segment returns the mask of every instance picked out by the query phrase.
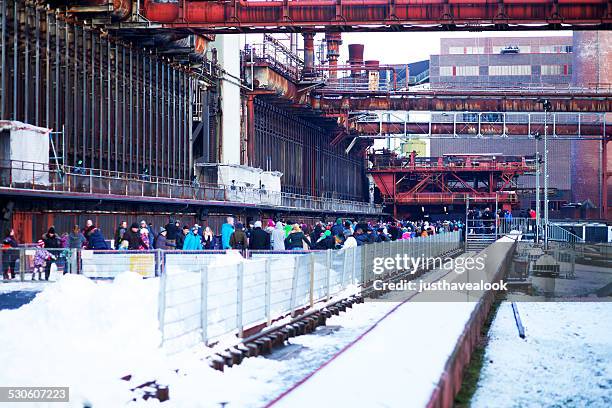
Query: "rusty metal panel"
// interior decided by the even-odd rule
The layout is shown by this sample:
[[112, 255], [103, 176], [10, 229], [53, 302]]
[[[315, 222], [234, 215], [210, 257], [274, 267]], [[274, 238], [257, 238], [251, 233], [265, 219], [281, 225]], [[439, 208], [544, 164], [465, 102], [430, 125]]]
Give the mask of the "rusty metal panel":
[[127, 44], [107, 33], [102, 34], [97, 30], [75, 24], [50, 10], [37, 9], [32, 2], [18, 1], [2, 2], [2, 32], [0, 56], [2, 71], [0, 78], [0, 105], [1, 119], [17, 120], [65, 133], [53, 135], [60, 163], [72, 166], [82, 159], [84, 166], [100, 171], [116, 171], [140, 173], [146, 166], [150, 176], [172, 176], [185, 179], [190, 177], [188, 146], [191, 131], [188, 105], [191, 92], [199, 92], [203, 89], [196, 80], [194, 87], [187, 87], [187, 73], [180, 66], [151, 54], [149, 50]]
[[298, 194], [323, 195], [331, 197], [362, 200], [364, 196], [364, 159], [356, 154], [347, 155], [341, 146], [330, 146], [331, 132], [312, 122], [291, 113], [259, 98], [255, 98], [255, 156], [252, 164], [265, 170], [279, 171], [283, 173], [282, 184], [284, 191]]
[[316, 8], [310, 0], [297, 0], [288, 2], [204, 2], [197, 0], [188, 0], [180, 3], [145, 0], [143, 6], [143, 13], [147, 19], [167, 27], [196, 29], [200, 32], [236, 32], [236, 28], [252, 32], [286, 31], [290, 26], [292, 31], [302, 31], [323, 25], [327, 31], [358, 31], [425, 30], [438, 31], [451, 29], [455, 30], [494, 29], [519, 30], [526, 24], [535, 29], [566, 28], [570, 29], [577, 24], [591, 24], [590, 28], [595, 29], [604, 27], [611, 22], [606, 0], [594, 0], [587, 3], [561, 2], [546, 0], [532, 2], [506, 1], [502, 3], [455, 1], [444, 4], [437, 0], [393, 2], [367, 1], [350, 1], [339, 3], [334, 0], [316, 1]]

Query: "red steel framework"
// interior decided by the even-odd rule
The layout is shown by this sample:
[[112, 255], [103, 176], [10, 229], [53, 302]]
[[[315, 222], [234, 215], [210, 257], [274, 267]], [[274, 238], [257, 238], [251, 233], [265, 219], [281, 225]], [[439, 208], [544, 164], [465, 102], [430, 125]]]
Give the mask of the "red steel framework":
[[467, 199], [480, 203], [498, 203], [506, 208], [519, 202], [513, 186], [517, 177], [527, 172], [535, 171], [535, 163], [524, 157], [505, 156], [497, 154], [476, 154], [446, 155], [442, 157], [417, 157], [414, 152], [408, 157], [398, 157], [395, 153], [384, 150], [370, 155], [372, 166], [368, 171], [378, 188], [385, 204], [393, 206], [394, 215], [397, 216], [397, 207], [401, 205], [464, 205]]
[[507, 30], [565, 28], [570, 29], [606, 29], [612, 22], [612, 8], [607, 0], [369, 0], [311, 0], [251, 1], [239, 0], [223, 1], [180, 0], [176, 2], [161, 2], [157, 0], [144, 0], [141, 12], [150, 22], [161, 23], [164, 28], [186, 28], [202, 32], [230, 32], [318, 31], [371, 31], [416, 30], [420, 31], [459, 30]]

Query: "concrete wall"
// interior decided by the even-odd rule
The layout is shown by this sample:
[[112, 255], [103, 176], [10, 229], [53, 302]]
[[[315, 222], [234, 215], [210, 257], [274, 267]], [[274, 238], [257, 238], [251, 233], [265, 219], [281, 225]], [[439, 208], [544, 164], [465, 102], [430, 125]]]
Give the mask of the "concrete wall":
[[218, 51], [218, 61], [226, 72], [221, 83], [221, 134], [222, 146], [220, 162], [226, 164], [240, 164], [241, 116], [241, 101], [239, 81], [240, 75], [240, 58], [239, 54], [240, 44], [240, 37], [236, 35], [217, 35], [214, 45]]

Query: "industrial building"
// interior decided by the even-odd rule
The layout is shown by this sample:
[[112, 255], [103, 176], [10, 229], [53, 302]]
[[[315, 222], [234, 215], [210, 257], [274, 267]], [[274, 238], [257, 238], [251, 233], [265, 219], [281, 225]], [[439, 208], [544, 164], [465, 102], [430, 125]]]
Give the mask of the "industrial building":
[[[169, 218], [218, 224], [225, 214], [234, 214], [246, 219], [256, 216], [320, 217], [347, 214], [374, 217], [389, 215], [367, 176], [369, 149], [385, 128], [385, 136], [420, 135], [439, 128], [436, 123], [424, 132], [405, 124], [400, 132], [395, 124], [371, 119], [373, 111], [472, 112], [477, 116], [488, 112], [541, 113], [540, 98], [549, 98], [555, 112], [580, 112], [581, 117], [555, 127], [568, 137], [551, 145], [550, 154], [559, 163], [551, 177], [554, 210], [569, 203], [589, 201], [596, 210], [587, 216], [605, 218], [606, 200], [608, 120], [601, 113], [610, 112], [610, 97], [599, 89], [612, 81], [610, 32], [592, 31], [562, 37], [442, 39], [440, 55], [432, 55], [431, 61], [407, 61], [405, 65], [387, 65], [382, 61], [364, 61], [364, 45], [349, 44], [348, 65], [340, 64], [339, 46], [344, 40], [340, 32], [263, 35], [257, 44], [249, 41], [241, 50], [239, 37], [231, 34], [234, 24], [223, 17], [226, 5], [208, 4], [210, 13], [201, 14], [201, 2], [61, 1], [18, 1], [2, 3], [0, 43], [1, 47], [0, 108], [3, 136], [7, 140], [23, 131], [49, 135], [49, 151], [40, 169], [31, 164], [27, 152], [17, 156], [7, 149], [2, 158], [3, 171], [11, 176], [16, 167], [33, 174], [31, 183], [18, 183], [12, 176], [3, 180], [0, 190], [5, 225], [18, 223], [24, 242], [38, 236], [45, 225], [69, 225], [89, 217], [109, 232], [121, 219], [146, 216], [158, 225]], [[534, 153], [530, 141], [515, 143], [504, 140], [475, 141], [469, 131], [461, 143], [444, 138], [432, 139], [427, 149], [433, 157], [451, 153], [497, 153], [524, 156]], [[257, 15], [258, 4], [249, 9], [239, 6], [244, 30], [261, 33]], [[340, 10], [349, 31], [359, 23], [356, 7]], [[565, 9], [588, 22], [599, 11], [587, 7], [581, 10]], [[306, 20], [298, 3], [292, 5], [293, 25], [299, 26]], [[533, 189], [533, 176], [523, 175], [513, 189]], [[535, 117], [529, 132], [518, 124], [522, 136], [542, 127]], [[517, 84], [534, 84], [519, 91], [504, 90]], [[592, 122], [578, 123], [590, 112], [598, 116]], [[529, 206], [533, 200], [523, 195], [516, 201]], [[518, 16], [526, 10], [507, 7]], [[596, 60], [592, 54], [593, 44], [598, 45]], [[590, 140], [570, 140], [573, 134]], [[46, 173], [42, 184], [38, 173]], [[406, 18], [415, 18], [408, 9]]]
[[[584, 33], [577, 31], [571, 36], [525, 37], [446, 38], [440, 40], [440, 55], [431, 55], [430, 70], [430, 84], [433, 89], [457, 88], [466, 89], [527, 89], [531, 87], [547, 87], [555, 89], [591, 87], [609, 91], [612, 81], [609, 70], [610, 56], [603, 52], [611, 40], [609, 32]], [[557, 140], [553, 138], [549, 150], [549, 155], [556, 165], [549, 178], [551, 189], [551, 209], [556, 216], [563, 216], [562, 208], [572, 203], [586, 205], [581, 216], [597, 216], [594, 209], [603, 207], [602, 195], [607, 193], [603, 180], [592, 175], [602, 173], [605, 162], [610, 163], [612, 156], [604, 156], [605, 142], [578, 140]], [[508, 155], [534, 155], [536, 150], [536, 140], [448, 140], [431, 140], [431, 156], [458, 153], [487, 153], [496, 152]], [[522, 195], [522, 206], [534, 208], [535, 204], [535, 178], [531, 175], [525, 175], [518, 180], [518, 188], [524, 191]], [[608, 179], [607, 196], [608, 203], [612, 198], [612, 184]]]
[[558, 37], [518, 37], [452, 38], [440, 39], [440, 55], [430, 55], [430, 81], [432, 88], [457, 87], [534, 87], [555, 85], [566, 86], [571, 82], [572, 74], [573, 41], [571, 36], [562, 36]]

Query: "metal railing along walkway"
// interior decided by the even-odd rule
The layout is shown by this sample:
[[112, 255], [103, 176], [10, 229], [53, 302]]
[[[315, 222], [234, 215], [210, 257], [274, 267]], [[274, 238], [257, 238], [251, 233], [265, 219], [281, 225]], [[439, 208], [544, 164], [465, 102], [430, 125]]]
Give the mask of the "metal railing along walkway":
[[44, 163], [0, 160], [0, 188], [66, 195], [94, 195], [102, 200], [105, 196], [120, 197], [129, 199], [148, 198], [192, 201], [204, 201], [210, 204], [246, 204], [258, 207], [315, 211], [342, 212], [360, 214], [381, 214], [383, 207], [365, 202], [320, 197], [234, 186], [193, 183], [180, 179], [172, 179], [76, 167], [51, 165]]

